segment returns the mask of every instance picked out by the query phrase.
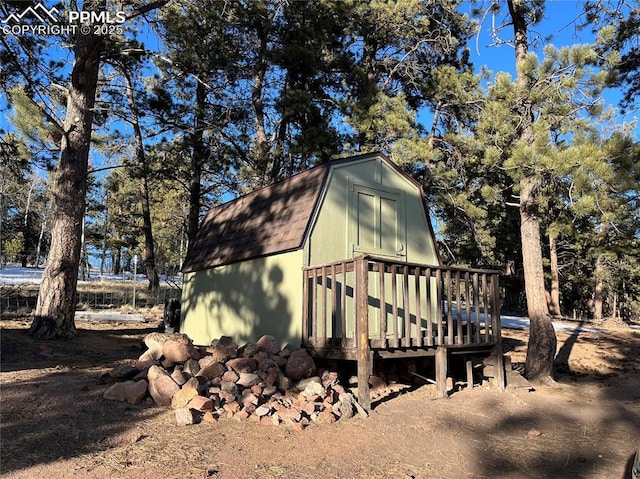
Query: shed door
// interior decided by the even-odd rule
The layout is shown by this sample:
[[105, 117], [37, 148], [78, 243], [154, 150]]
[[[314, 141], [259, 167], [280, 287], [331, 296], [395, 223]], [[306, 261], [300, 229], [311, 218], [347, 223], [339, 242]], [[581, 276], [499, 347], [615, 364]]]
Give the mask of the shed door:
[[405, 246], [406, 242], [404, 230], [402, 193], [398, 191], [385, 190], [354, 184], [352, 188], [352, 194], [350, 222], [352, 251], [354, 255], [363, 253], [367, 253], [388, 256], [405, 256]]

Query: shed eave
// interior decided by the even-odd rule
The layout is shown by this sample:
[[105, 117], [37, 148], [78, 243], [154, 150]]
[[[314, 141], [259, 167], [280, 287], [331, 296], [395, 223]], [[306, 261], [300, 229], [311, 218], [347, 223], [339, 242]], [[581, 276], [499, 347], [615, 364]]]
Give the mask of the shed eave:
[[254, 255], [239, 259], [240, 260], [229, 261], [217, 263], [213, 263], [199, 268], [182, 268], [181, 271], [182, 274], [194, 273], [208, 270], [224, 266], [241, 263], [254, 260], [261, 258], [269, 257], [301, 250], [304, 245], [304, 241], [298, 246], [284, 249], [263, 254]]

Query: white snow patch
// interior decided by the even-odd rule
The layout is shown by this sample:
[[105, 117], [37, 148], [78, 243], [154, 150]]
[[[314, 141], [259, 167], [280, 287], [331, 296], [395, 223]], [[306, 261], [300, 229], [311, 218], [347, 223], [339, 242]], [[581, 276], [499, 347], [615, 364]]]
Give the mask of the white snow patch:
[[138, 322], [145, 322], [144, 318], [141, 314], [133, 313], [126, 313], [115, 311], [76, 311], [75, 316], [75, 320], [81, 320], [93, 322], [104, 321]]

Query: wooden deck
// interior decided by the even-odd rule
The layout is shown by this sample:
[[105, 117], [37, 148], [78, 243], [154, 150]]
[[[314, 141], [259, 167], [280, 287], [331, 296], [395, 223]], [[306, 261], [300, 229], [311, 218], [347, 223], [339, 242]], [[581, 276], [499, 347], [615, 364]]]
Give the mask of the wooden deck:
[[[366, 409], [370, 408], [369, 376], [373, 373], [373, 359], [435, 356], [438, 395], [446, 396], [446, 380], [449, 354], [469, 354], [485, 353], [495, 357], [496, 381], [504, 389], [504, 376], [501, 343], [499, 271], [467, 269], [404, 263], [374, 256], [360, 256], [354, 259], [304, 268], [303, 344], [315, 357], [354, 360], [358, 363], [358, 394], [360, 404]], [[470, 361], [467, 362], [467, 374], [471, 377]]]

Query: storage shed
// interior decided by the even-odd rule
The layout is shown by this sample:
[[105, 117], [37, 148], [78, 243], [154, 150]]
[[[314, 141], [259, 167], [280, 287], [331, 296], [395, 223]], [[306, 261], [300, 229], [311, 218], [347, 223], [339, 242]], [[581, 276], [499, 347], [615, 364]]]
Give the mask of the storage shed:
[[240, 342], [254, 341], [264, 334], [272, 334], [284, 345], [305, 346], [316, 356], [357, 360], [363, 376], [371, 369], [373, 358], [434, 355], [440, 345], [446, 371], [446, 349], [491, 349], [499, 343], [500, 333], [497, 272], [442, 267], [422, 187], [382, 153], [371, 153], [332, 161], [209, 210], [183, 264], [184, 280], [180, 331], [191, 337], [195, 344], [205, 345], [225, 334]]

